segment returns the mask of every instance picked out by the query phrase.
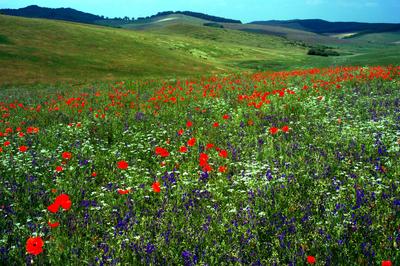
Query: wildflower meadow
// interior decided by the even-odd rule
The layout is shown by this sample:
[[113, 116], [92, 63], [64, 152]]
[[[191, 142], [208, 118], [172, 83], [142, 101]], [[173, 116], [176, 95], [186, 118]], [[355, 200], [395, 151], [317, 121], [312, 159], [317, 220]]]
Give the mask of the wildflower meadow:
[[173, 80], [145, 80], [95, 83], [88, 85], [39, 86], [31, 88], [6, 88], [0, 92], [0, 260], [3, 265], [307, 265], [400, 265], [400, 66], [357, 67], [353, 66], [276, 72], [245, 73]]

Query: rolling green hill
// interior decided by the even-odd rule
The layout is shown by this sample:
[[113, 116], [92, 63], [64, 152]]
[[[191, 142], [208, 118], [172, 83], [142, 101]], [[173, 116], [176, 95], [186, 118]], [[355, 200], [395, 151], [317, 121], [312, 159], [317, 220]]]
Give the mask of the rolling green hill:
[[203, 26], [204, 20], [179, 14], [172, 14], [165, 17], [153, 18], [152, 23], [126, 25], [127, 29], [114, 28], [45, 19], [36, 19], [15, 17], [0, 15], [0, 79], [0, 84], [17, 84], [71, 82], [78, 83], [96, 81], [153, 78], [170, 78], [239, 71], [279, 70], [310, 67], [322, 67], [334, 65], [357, 65], [400, 64], [400, 45], [369, 44], [362, 41], [354, 42], [345, 40], [341, 43], [330, 42], [337, 39], [319, 35], [313, 39], [315, 45], [324, 44], [329, 45], [335, 50], [339, 52], [340, 56], [331, 57], [307, 56], [309, 46], [289, 40], [286, 36], [280, 37], [273, 34], [259, 34], [235, 30], [234, 24], [223, 23], [224, 28], [218, 28]]
[[386, 40], [396, 38], [396, 34], [400, 29], [400, 24], [390, 23], [371, 23], [349, 22], [331, 22], [319, 19], [270, 20], [268, 21], [257, 21], [246, 24], [242, 24], [240, 20], [236, 20], [189, 11], [169, 11], [159, 12], [154, 15], [138, 18], [130, 18], [126, 16], [123, 18], [106, 18], [103, 16], [96, 15], [69, 8], [52, 8], [40, 7], [36, 5], [32, 5], [24, 8], [16, 9], [0, 9], [0, 14], [33, 18], [38, 18], [53, 19], [106, 26], [136, 30], [153, 30], [171, 26], [175, 24], [187, 24], [201, 26], [209, 24], [211, 26], [237, 30], [266, 35], [283, 37], [293, 41], [300, 41], [312, 45], [320, 44], [329, 45], [333, 44], [337, 45], [349, 43], [349, 37], [359, 37], [363, 35], [367, 35], [371, 37], [358, 38], [353, 40], [360, 40], [367, 43], [391, 43]]
[[[188, 37], [183, 31], [188, 25], [176, 30], [183, 33], [166, 35], [158, 32], [141, 32], [67, 22], [6, 16], [0, 14], [0, 70], [2, 74], [0, 78], [1, 84], [67, 81], [79, 81], [127, 79], [149, 77], [160, 77], [207, 74], [237, 70], [236, 66], [246, 60], [265, 60], [286, 66], [303, 58], [306, 52], [304, 48], [291, 45], [281, 38], [252, 35], [244, 35], [240, 32], [203, 27], [219, 40], [197, 38], [195, 33]], [[188, 29], [193, 32], [198, 30], [200, 34], [205, 34], [202, 27]]]
[[237, 24], [223, 23], [224, 27], [226, 28], [267, 35], [271, 35], [284, 37], [290, 40], [297, 41], [301, 41], [310, 44], [329, 44], [327, 45], [336, 44], [334, 45], [346, 43], [346, 41], [340, 39], [322, 35], [315, 33], [298, 29], [294, 29], [286, 27], [270, 25], [248, 24]]
[[95, 24], [104, 26], [121, 27], [126, 24], [132, 23], [143, 24], [157, 20], [162, 17], [172, 15], [180, 16], [180, 15], [205, 21], [232, 23], [241, 23], [241, 21], [232, 19], [215, 16], [197, 12], [187, 11], [169, 11], [159, 12], [154, 15], [146, 17], [141, 17], [136, 19], [125, 16], [124, 18], [106, 18], [103, 16], [96, 15], [69, 8], [52, 8], [42, 7], [35, 5], [31, 5], [26, 7], [17, 9], [0, 9], [0, 14], [31, 18], [37, 18], [52, 19], [76, 22], [90, 24]]
[[348, 40], [360, 42], [365, 42], [374, 44], [378, 43], [379, 44], [400, 44], [400, 31], [395, 31], [397, 32], [382, 32], [378, 33], [358, 34], [354, 35], [347, 38]]
[[[278, 26], [251, 24], [229, 23], [218, 23], [226, 29], [237, 30], [251, 33], [255, 33], [269, 36], [282, 37], [292, 41], [301, 41], [310, 44], [341, 44], [349, 42], [348, 41], [307, 31]], [[148, 31], [155, 31], [162, 32], [160, 31], [170, 32], [171, 28], [181, 24], [195, 26], [202, 26], [206, 23], [211, 22], [208, 20], [202, 19], [182, 14], [167, 14], [169, 15], [160, 16], [130, 23], [119, 25], [120, 27], [133, 30]], [[182, 34], [175, 29], [173, 33]], [[181, 33], [187, 34], [187, 29]]]
[[181, 14], [170, 14], [163, 16], [159, 16], [143, 20], [135, 21], [135, 22], [122, 25], [119, 26], [126, 29], [137, 30], [150, 30], [161, 29], [173, 25], [177, 24], [181, 24], [201, 26], [205, 23], [210, 22], [210, 21]]
[[[205, 71], [215, 71], [215, 67], [188, 54], [178, 53], [161, 44], [152, 35], [117, 29], [66, 22], [37, 19], [30, 19], [0, 15], [0, 69], [1, 73], [0, 82], [4, 83], [47, 82], [73, 80], [109, 80], [134, 77], [180, 75], [194, 74]], [[191, 62], [189, 66], [187, 62]]]

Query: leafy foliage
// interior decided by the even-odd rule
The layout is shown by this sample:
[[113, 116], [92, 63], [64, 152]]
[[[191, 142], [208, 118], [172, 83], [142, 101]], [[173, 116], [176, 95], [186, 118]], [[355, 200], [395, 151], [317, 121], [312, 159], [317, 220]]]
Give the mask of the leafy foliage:
[[0, 13], [7, 15], [27, 17], [34, 18], [41, 18], [62, 20], [69, 21], [77, 22], [94, 24], [97, 20], [101, 20], [103, 17], [95, 15], [88, 13], [82, 12], [74, 9], [68, 8], [50, 8], [40, 7], [36, 5], [32, 5], [24, 8], [16, 9], [1, 9]]
[[325, 47], [311, 47], [307, 53], [309, 55], [314, 55], [327, 57], [330, 56], [337, 56], [341, 55], [337, 52]]
[[221, 24], [215, 23], [205, 23], [202, 25], [206, 26], [218, 28], [223, 28], [225, 27]]

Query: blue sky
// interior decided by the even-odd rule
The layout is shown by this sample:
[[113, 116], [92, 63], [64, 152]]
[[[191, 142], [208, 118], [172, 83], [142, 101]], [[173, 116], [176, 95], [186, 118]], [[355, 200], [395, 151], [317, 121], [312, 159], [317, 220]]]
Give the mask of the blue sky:
[[393, 22], [400, 23], [400, 0], [38, 0], [34, 1], [30, 0], [0, 0], [0, 8], [19, 8], [34, 4], [46, 7], [69, 7], [94, 14], [112, 17], [121, 17], [125, 16], [134, 17], [148, 16], [156, 13], [160, 11], [177, 10], [185, 10], [201, 12], [213, 15], [242, 20], [242, 22], [248, 22], [258, 20], [309, 18], [319, 18], [334, 21], [388, 22]]

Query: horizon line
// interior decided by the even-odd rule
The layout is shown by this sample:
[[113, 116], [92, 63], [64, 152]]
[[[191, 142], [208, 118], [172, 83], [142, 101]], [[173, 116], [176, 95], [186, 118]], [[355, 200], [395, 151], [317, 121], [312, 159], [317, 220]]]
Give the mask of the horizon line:
[[[280, 19], [276, 19], [254, 20], [245, 22], [241, 19], [226, 17], [221, 16], [197, 11], [189, 10], [167, 10], [163, 11], [159, 11], [151, 15], [143, 16], [139, 16], [134, 19], [136, 20], [139, 18], [147, 18], [158, 14], [164, 12], [191, 12], [203, 14], [217, 17], [226, 19], [237, 20], [244, 24], [249, 24], [254, 22], [258, 22], [275, 21], [280, 22], [300, 20], [320, 20], [332, 23], [352, 23], [350, 22], [356, 23], [379, 24], [400, 24], [400, 22], [370, 22], [353, 20], [345, 21], [335, 21], [319, 18], [302, 18]], [[36, 6], [40, 8], [57, 9], [72, 9], [81, 12], [90, 14], [101, 17], [112, 19], [127, 17], [127, 15], [118, 17], [107, 17], [109, 16], [95, 14], [87, 11], [83, 11], [72, 7], [54, 7], [56, 8], [50, 7], [40, 6], [36, 4], [31, 4], [33, 5], [28, 5], [24, 7], [16, 8], [0, 8], [0, 10], [14, 10], [23, 9], [32, 6]]]

